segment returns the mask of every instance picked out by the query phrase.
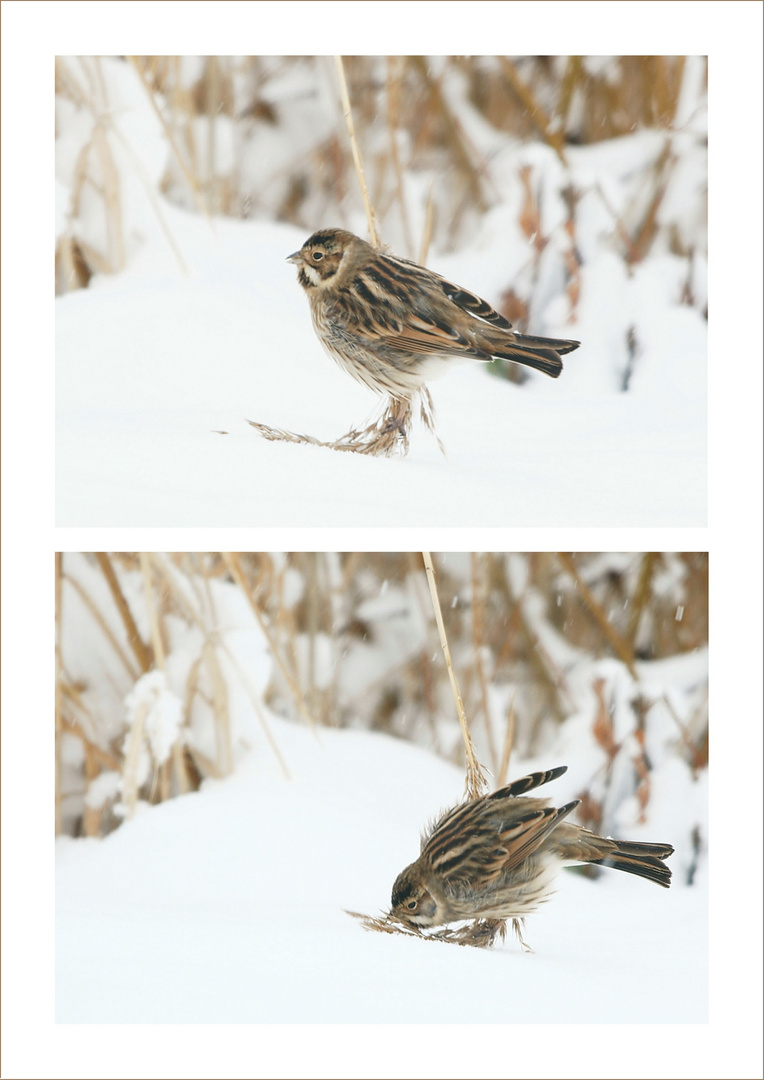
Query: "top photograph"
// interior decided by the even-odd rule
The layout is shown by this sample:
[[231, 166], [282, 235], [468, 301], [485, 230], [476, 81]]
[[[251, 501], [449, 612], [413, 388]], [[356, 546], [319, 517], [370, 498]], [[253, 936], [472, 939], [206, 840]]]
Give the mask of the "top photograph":
[[55, 58], [56, 525], [60, 527], [703, 527], [707, 525], [707, 58], [699, 56], [104, 56]]

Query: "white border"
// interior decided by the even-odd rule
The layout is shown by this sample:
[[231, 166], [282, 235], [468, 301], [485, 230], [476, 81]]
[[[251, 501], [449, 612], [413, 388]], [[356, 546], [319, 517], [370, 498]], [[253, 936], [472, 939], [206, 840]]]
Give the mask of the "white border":
[[[761, 451], [762, 431], [761, 4], [754, 2], [481, 2], [287, 3], [38, 2], [6, 0], [2, 3], [3, 568], [3, 1075], [17, 1077], [263, 1076], [282, 1077], [492, 1076], [627, 1077], [760, 1077], [761, 960]], [[53, 551], [118, 549], [483, 550], [709, 549], [711, 553], [712, 864], [711, 1021], [706, 1027], [643, 1026], [468, 1028], [306, 1027], [190, 1027], [68, 1027], [53, 1025], [52, 916], [52, 755], [40, 754], [52, 729]], [[423, 530], [54, 530], [53, 525], [52, 197], [52, 61], [55, 54], [232, 52], [248, 39], [259, 53], [483, 52], [503, 41], [515, 53], [706, 53], [710, 54], [711, 138], [710, 527], [706, 530], [505, 529]]]

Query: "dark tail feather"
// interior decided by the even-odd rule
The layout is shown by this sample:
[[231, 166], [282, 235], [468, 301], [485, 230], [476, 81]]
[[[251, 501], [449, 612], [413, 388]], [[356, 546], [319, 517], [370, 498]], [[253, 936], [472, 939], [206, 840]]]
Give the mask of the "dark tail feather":
[[576, 340], [566, 339], [554, 339], [516, 334], [516, 343], [523, 348], [540, 349], [551, 349], [558, 354], [563, 355], [573, 351], [580, 346], [580, 342]]
[[560, 356], [579, 348], [580, 342], [571, 340], [551, 339], [516, 334], [513, 344], [498, 349], [491, 354], [495, 357], [505, 359], [540, 371], [554, 378], [559, 376], [563, 367]]
[[591, 860], [594, 864], [615, 868], [639, 876], [668, 888], [671, 881], [671, 871], [662, 860], [670, 856], [675, 849], [669, 845], [615, 841], [617, 848], [611, 855], [599, 860]]

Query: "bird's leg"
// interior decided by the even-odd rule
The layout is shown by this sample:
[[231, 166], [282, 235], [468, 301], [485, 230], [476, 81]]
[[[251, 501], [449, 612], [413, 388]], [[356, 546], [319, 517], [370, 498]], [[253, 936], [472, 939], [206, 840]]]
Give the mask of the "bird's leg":
[[524, 952], [532, 953], [533, 949], [525, 942], [523, 935], [524, 923], [524, 919], [520, 918], [512, 918], [512, 925], [514, 932], [518, 939]]
[[383, 433], [397, 431], [406, 443], [411, 426], [411, 399], [403, 399], [391, 398], [386, 411], [380, 422], [380, 428]]

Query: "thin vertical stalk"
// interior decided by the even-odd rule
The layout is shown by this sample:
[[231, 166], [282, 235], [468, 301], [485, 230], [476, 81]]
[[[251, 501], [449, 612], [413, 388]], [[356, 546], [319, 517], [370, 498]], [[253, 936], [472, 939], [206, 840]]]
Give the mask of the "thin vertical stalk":
[[376, 248], [380, 247], [374, 212], [368, 192], [361, 154], [356, 135], [352, 117], [352, 113], [342, 57], [335, 55], [335, 63], [339, 84], [344, 116], [347, 126], [356, 171], [358, 178], [369, 227], [370, 242]]
[[422, 552], [435, 618], [438, 628], [442, 648], [456, 705], [465, 748], [466, 766], [465, 790], [468, 798], [477, 798], [485, 792], [488, 786], [483, 769], [476, 756], [470, 733], [462, 698], [452, 663], [440, 605], [431, 554], [427, 552]]
[[471, 582], [473, 598], [472, 611], [472, 640], [476, 672], [480, 691], [481, 703], [491, 764], [491, 768], [496, 771], [498, 764], [491, 717], [486, 676], [482, 657], [483, 617], [485, 602], [485, 593], [481, 579], [478, 554], [473, 552], [470, 557]]
[[56, 666], [55, 687], [55, 836], [61, 835], [62, 829], [61, 757], [62, 715], [62, 687], [63, 667], [61, 647], [62, 589], [62, 552], [55, 552], [55, 628], [56, 634], [55, 657]]

